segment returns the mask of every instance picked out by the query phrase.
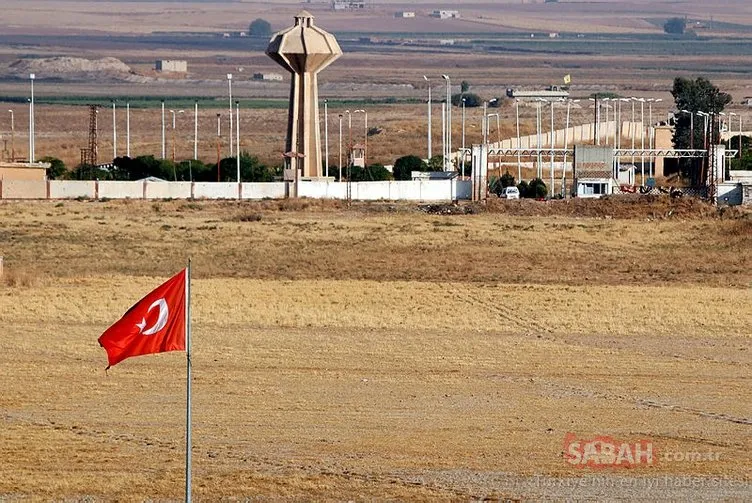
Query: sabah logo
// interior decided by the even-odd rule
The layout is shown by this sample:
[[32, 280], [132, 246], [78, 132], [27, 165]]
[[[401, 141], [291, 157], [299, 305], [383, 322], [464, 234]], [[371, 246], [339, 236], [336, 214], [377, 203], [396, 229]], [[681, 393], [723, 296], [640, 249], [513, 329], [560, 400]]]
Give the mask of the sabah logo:
[[144, 330], [147, 324], [146, 317], [142, 317], [142, 322], [135, 324], [139, 329], [139, 333], [147, 336], [155, 334], [161, 330], [166, 326], [169, 315], [169, 311], [167, 303], [164, 298], [160, 298], [152, 303], [147, 311], [146, 316], [156, 307], [159, 307], [159, 314], [156, 323], [151, 327], [145, 330]]

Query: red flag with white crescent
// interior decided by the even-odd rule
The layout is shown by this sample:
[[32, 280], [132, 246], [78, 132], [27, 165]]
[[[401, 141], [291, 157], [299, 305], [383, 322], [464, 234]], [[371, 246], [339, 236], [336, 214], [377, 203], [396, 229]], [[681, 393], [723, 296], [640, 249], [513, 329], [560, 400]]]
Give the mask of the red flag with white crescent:
[[147, 295], [127, 311], [122, 318], [105, 331], [98, 340], [107, 353], [109, 363], [108, 368], [129, 357], [171, 351], [185, 351], [186, 331], [186, 283], [186, 271], [185, 269]]

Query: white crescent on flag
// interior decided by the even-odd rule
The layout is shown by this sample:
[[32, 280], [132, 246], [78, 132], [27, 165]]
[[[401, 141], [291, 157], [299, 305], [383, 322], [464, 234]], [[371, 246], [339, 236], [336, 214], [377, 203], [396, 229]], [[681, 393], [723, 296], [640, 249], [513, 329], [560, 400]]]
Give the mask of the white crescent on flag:
[[161, 298], [152, 303], [146, 314], [148, 315], [154, 307], [159, 307], [159, 315], [155, 324], [147, 330], [143, 330], [146, 326], [146, 320], [143, 316], [141, 323], [137, 323], [136, 326], [139, 327], [139, 332], [144, 335], [152, 335], [163, 329], [166, 325], [169, 315], [169, 311], [167, 303], [164, 298]]

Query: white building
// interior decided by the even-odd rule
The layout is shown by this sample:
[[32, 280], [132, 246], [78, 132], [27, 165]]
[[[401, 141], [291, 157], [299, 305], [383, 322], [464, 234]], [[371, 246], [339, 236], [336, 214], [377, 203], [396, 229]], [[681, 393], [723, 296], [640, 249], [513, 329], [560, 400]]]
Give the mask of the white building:
[[332, 9], [336, 11], [341, 10], [357, 10], [366, 9], [366, 0], [332, 0]]
[[415, 12], [413, 11], [402, 11], [395, 13], [395, 18], [415, 18]]
[[155, 65], [156, 71], [165, 72], [187, 73], [187, 61], [183, 60], [157, 60]]
[[259, 73], [253, 73], [253, 80], [272, 81], [283, 81], [283, 75], [278, 73], [267, 72]]
[[460, 13], [456, 10], [435, 10], [431, 13], [431, 17], [438, 18], [443, 20], [448, 19], [456, 19], [460, 18]]

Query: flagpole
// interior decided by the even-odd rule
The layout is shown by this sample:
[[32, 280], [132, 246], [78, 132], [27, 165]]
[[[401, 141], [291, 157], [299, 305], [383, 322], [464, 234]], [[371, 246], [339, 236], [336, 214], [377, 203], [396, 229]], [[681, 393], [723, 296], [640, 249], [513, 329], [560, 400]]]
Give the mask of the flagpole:
[[190, 313], [191, 299], [191, 260], [189, 259], [186, 271], [185, 292], [186, 305], [185, 314], [186, 318], [185, 322], [186, 330], [186, 360], [187, 368], [186, 399], [186, 457], [185, 476], [186, 480], [185, 491], [185, 503], [191, 503], [191, 462], [192, 458], [191, 454], [192, 448], [191, 411], [191, 317]]

